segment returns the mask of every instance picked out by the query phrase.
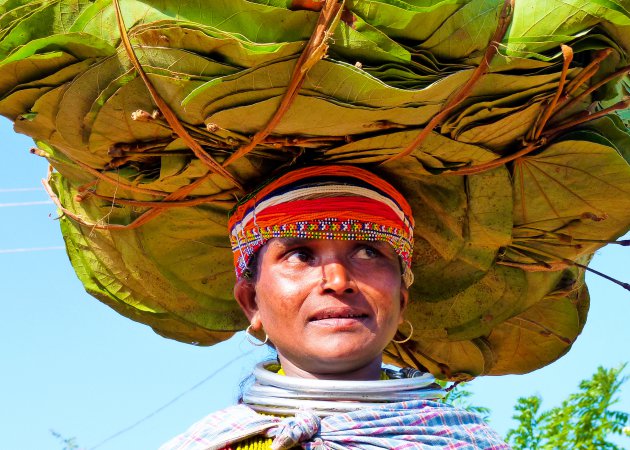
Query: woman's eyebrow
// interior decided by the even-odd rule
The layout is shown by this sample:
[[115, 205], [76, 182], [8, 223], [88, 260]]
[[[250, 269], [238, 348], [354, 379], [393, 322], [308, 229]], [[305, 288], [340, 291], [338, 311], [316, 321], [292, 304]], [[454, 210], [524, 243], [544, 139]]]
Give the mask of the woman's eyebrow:
[[280, 238], [276, 238], [274, 239], [274, 243], [275, 243], [282, 246], [287, 247], [297, 246], [306, 244], [309, 240], [309, 239], [304, 238], [286, 237], [282, 237]]

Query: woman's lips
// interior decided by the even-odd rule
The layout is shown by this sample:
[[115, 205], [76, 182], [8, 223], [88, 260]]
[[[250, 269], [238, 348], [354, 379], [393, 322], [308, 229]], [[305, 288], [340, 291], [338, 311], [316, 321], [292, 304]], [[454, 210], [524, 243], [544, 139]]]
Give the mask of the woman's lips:
[[309, 323], [316, 325], [335, 327], [339, 328], [355, 326], [355, 325], [362, 324], [369, 318], [369, 315], [361, 311], [350, 308], [329, 308], [317, 312], [309, 319]]

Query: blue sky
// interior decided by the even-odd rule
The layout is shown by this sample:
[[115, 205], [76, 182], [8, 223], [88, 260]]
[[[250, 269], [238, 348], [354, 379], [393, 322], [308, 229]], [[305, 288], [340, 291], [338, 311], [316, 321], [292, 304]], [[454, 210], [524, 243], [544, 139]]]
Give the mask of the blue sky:
[[[233, 403], [238, 391], [238, 385], [256, 361], [265, 357], [265, 350], [254, 349], [240, 334], [226, 342], [210, 348], [196, 347], [165, 339], [157, 335], [148, 327], [124, 318], [86, 294], [76, 277], [65, 254], [55, 212], [40, 184], [48, 165], [40, 158], [29, 154], [31, 139], [14, 134], [8, 120], [0, 119], [0, 153], [4, 162], [0, 167], [0, 304], [3, 311], [0, 328], [0, 354], [2, 358], [0, 422], [3, 426], [2, 448], [8, 450], [55, 450], [63, 447], [50, 432], [51, 428], [67, 437], [76, 437], [82, 449], [133, 450], [153, 449], [208, 413]], [[469, 387], [474, 393], [473, 402], [491, 408], [492, 425], [502, 434], [510, 427], [514, 403], [518, 397], [539, 393], [544, 399], [543, 407], [551, 407], [576, 390], [579, 381], [590, 376], [598, 366], [613, 367], [630, 360], [630, 293], [605, 280], [587, 276], [591, 292], [591, 310], [584, 332], [568, 355], [551, 365], [528, 375], [496, 377], [475, 380]], [[629, 250], [618, 246], [609, 246], [596, 254], [591, 266], [619, 279], [630, 281]], [[630, 383], [623, 390], [619, 409], [630, 412]], [[135, 427], [137, 422], [178, 397], [178, 399]], [[630, 438], [622, 438], [618, 443], [630, 449]], [[133, 427], [104, 443], [107, 438], [129, 427]], [[231, 361], [230, 365], [211, 378], [207, 378]]]

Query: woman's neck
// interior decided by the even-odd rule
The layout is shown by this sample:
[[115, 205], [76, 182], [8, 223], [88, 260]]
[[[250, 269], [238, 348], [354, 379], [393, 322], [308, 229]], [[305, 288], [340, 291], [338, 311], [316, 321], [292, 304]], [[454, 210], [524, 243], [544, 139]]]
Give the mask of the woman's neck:
[[344, 371], [330, 371], [325, 369], [321, 371], [307, 371], [297, 366], [290, 361], [280, 355], [278, 355], [283, 370], [286, 376], [302, 378], [328, 380], [379, 380], [381, 376], [381, 360], [377, 359], [366, 365], [358, 368]]

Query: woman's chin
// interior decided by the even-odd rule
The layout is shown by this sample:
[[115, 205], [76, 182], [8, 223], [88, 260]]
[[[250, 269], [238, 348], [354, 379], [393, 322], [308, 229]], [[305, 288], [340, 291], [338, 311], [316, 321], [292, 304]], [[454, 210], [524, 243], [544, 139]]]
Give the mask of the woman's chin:
[[380, 365], [382, 357], [382, 349], [375, 345], [365, 345], [370, 343], [363, 337], [354, 338], [350, 335], [340, 339], [337, 335], [334, 339], [322, 339], [311, 345], [305, 345], [299, 354], [281, 358], [305, 372], [316, 376], [327, 375], [335, 375], [339, 376], [369, 367], [380, 369]]
[[369, 319], [361, 317], [355, 318], [334, 318], [310, 322], [304, 335], [304, 348], [311, 350], [322, 358], [333, 360], [340, 358], [370, 360], [381, 355], [383, 349], [389, 340], [379, 333], [374, 333]]

